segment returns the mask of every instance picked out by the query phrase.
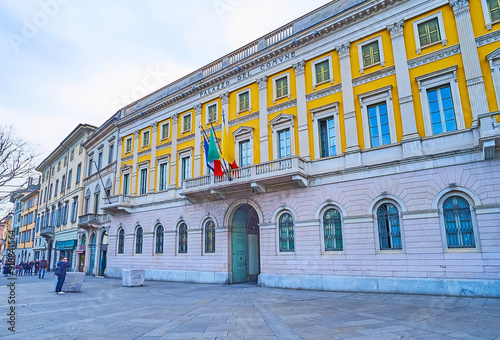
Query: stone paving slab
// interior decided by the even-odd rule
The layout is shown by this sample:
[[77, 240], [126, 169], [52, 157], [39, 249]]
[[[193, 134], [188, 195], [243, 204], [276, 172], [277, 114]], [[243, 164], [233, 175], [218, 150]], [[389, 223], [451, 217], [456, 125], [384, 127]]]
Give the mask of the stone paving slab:
[[0, 339], [121, 339], [222, 339], [226, 340], [271, 339], [427, 339], [500, 339], [500, 299], [432, 296], [352, 293], [278, 289], [259, 287], [252, 284], [220, 285], [161, 282], [146, 281], [143, 287], [123, 287], [121, 280], [86, 277], [81, 292], [61, 295], [54, 294], [54, 280], [40, 280], [29, 276], [16, 278], [15, 298], [16, 302], [15, 333], [8, 330], [9, 292], [7, 285], [12, 279], [0, 277]]

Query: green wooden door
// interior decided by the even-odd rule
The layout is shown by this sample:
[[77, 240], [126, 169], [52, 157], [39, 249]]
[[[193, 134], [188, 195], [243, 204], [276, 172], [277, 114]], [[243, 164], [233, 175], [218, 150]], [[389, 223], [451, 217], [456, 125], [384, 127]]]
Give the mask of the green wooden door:
[[232, 241], [232, 263], [233, 279], [233, 283], [239, 283], [247, 281], [246, 254], [246, 211], [237, 211], [233, 218]]

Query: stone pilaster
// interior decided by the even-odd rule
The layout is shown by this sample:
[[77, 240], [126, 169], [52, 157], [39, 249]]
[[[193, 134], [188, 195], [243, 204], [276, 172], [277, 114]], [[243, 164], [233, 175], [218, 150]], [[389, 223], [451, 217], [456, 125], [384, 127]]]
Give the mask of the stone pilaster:
[[195, 117], [194, 122], [195, 139], [194, 150], [194, 177], [199, 177], [201, 174], [201, 121], [202, 105], [198, 104], [194, 106]]
[[264, 76], [257, 80], [259, 91], [259, 119], [260, 141], [260, 161], [261, 163], [269, 161], [269, 144], [268, 127], [267, 94], [267, 78], [268, 77]]
[[158, 122], [153, 122], [155, 123], [151, 124], [152, 129], [151, 148], [151, 161], [150, 168], [149, 183], [149, 187], [148, 191], [150, 192], [154, 192], [155, 191], [156, 169], [156, 154], [157, 138]]
[[114, 193], [115, 195], [120, 194], [119, 188], [120, 190], [121, 173], [121, 169], [122, 149], [122, 144], [123, 146], [122, 138], [117, 133], [117, 146], [116, 163], [115, 180]]
[[345, 152], [346, 156], [346, 167], [361, 165], [361, 160], [360, 149], [358, 139], [355, 109], [353, 89], [350, 56], [350, 42], [335, 47], [339, 54], [342, 86], [342, 92], [344, 115], [346, 142], [346, 148]]
[[478, 122], [478, 115], [484, 113], [489, 112], [484, 83], [479, 60], [470, 13], [469, 0], [449, 0], [449, 3], [453, 10], [456, 21], [460, 44], [462, 57], [468, 90], [469, 94], [473, 118], [473, 126], [476, 126]]
[[305, 61], [303, 60], [293, 65], [295, 72], [296, 81], [297, 101], [297, 119], [298, 127], [299, 149], [299, 155], [305, 159], [310, 161], [308, 125], [307, 112], [306, 96], [305, 81], [305, 74], [304, 70], [305, 66]]
[[403, 132], [402, 140], [403, 146], [403, 157], [409, 157], [422, 154], [420, 138], [417, 131], [414, 106], [408, 67], [405, 43], [404, 40], [404, 19], [386, 27], [390, 32], [392, 43], [398, 92]]
[[133, 159], [133, 163], [131, 172], [130, 191], [130, 195], [134, 196], [135, 194], [136, 196], [137, 182], [137, 173], [138, 153], [140, 141], [140, 133], [137, 129], [134, 133], [134, 144]]
[[176, 188], [177, 186], [177, 148], [178, 126], [178, 114], [174, 114], [172, 117], [172, 132], [171, 143], [172, 141], [171, 148], [171, 158], [170, 156], [171, 161], [170, 166], [171, 166], [170, 173], [170, 188]]

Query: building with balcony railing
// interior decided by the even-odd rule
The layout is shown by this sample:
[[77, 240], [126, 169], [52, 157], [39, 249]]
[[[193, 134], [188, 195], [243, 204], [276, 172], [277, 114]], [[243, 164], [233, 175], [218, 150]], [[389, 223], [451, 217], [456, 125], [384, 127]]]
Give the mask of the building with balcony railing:
[[36, 169], [42, 176], [38, 207], [38, 221], [41, 232], [35, 235], [35, 243], [49, 263], [49, 268], [53, 268], [61, 257], [67, 257], [72, 266], [72, 270], [77, 269], [77, 254], [76, 250], [78, 223], [78, 216], [82, 215], [83, 187], [84, 172], [86, 167], [86, 154], [83, 144], [96, 127], [86, 124], [79, 124]]
[[87, 153], [87, 167], [84, 180], [84, 188], [83, 209], [78, 222], [79, 231], [78, 242], [78, 270], [91, 275], [104, 276], [106, 268], [107, 258], [108, 235], [111, 221], [107, 211], [101, 210], [104, 202], [110, 202], [109, 197], [115, 195], [116, 175], [118, 171], [116, 162], [118, 145], [117, 137], [118, 129], [115, 124], [119, 117], [118, 113], [109, 119], [91, 135], [83, 145]]
[[[122, 269], [145, 268], [147, 279], [229, 283], [257, 281], [264, 286], [359, 291], [400, 292], [489, 296], [500, 294], [497, 282], [500, 228], [499, 152], [500, 66], [500, 13], [488, 1], [447, 1], [349, 0], [333, 1], [118, 111], [115, 194], [101, 202], [101, 208], [111, 215], [107, 276], [120, 277]], [[221, 140], [223, 120], [229, 131], [239, 167], [217, 177], [209, 171], [202, 142], [208, 133]]]

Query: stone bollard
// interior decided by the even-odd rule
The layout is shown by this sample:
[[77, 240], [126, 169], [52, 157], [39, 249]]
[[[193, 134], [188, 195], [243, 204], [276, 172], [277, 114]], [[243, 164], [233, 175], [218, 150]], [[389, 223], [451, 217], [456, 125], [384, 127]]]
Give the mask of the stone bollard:
[[137, 270], [133, 269], [135, 270], [123, 270], [122, 273], [122, 286], [130, 287], [139, 286], [143, 286], [144, 284], [145, 274], [145, 270]]
[[67, 292], [80, 292], [85, 277], [85, 273], [81, 272], [68, 272], [67, 271], [66, 276], [64, 283], [62, 287], [62, 291]]

